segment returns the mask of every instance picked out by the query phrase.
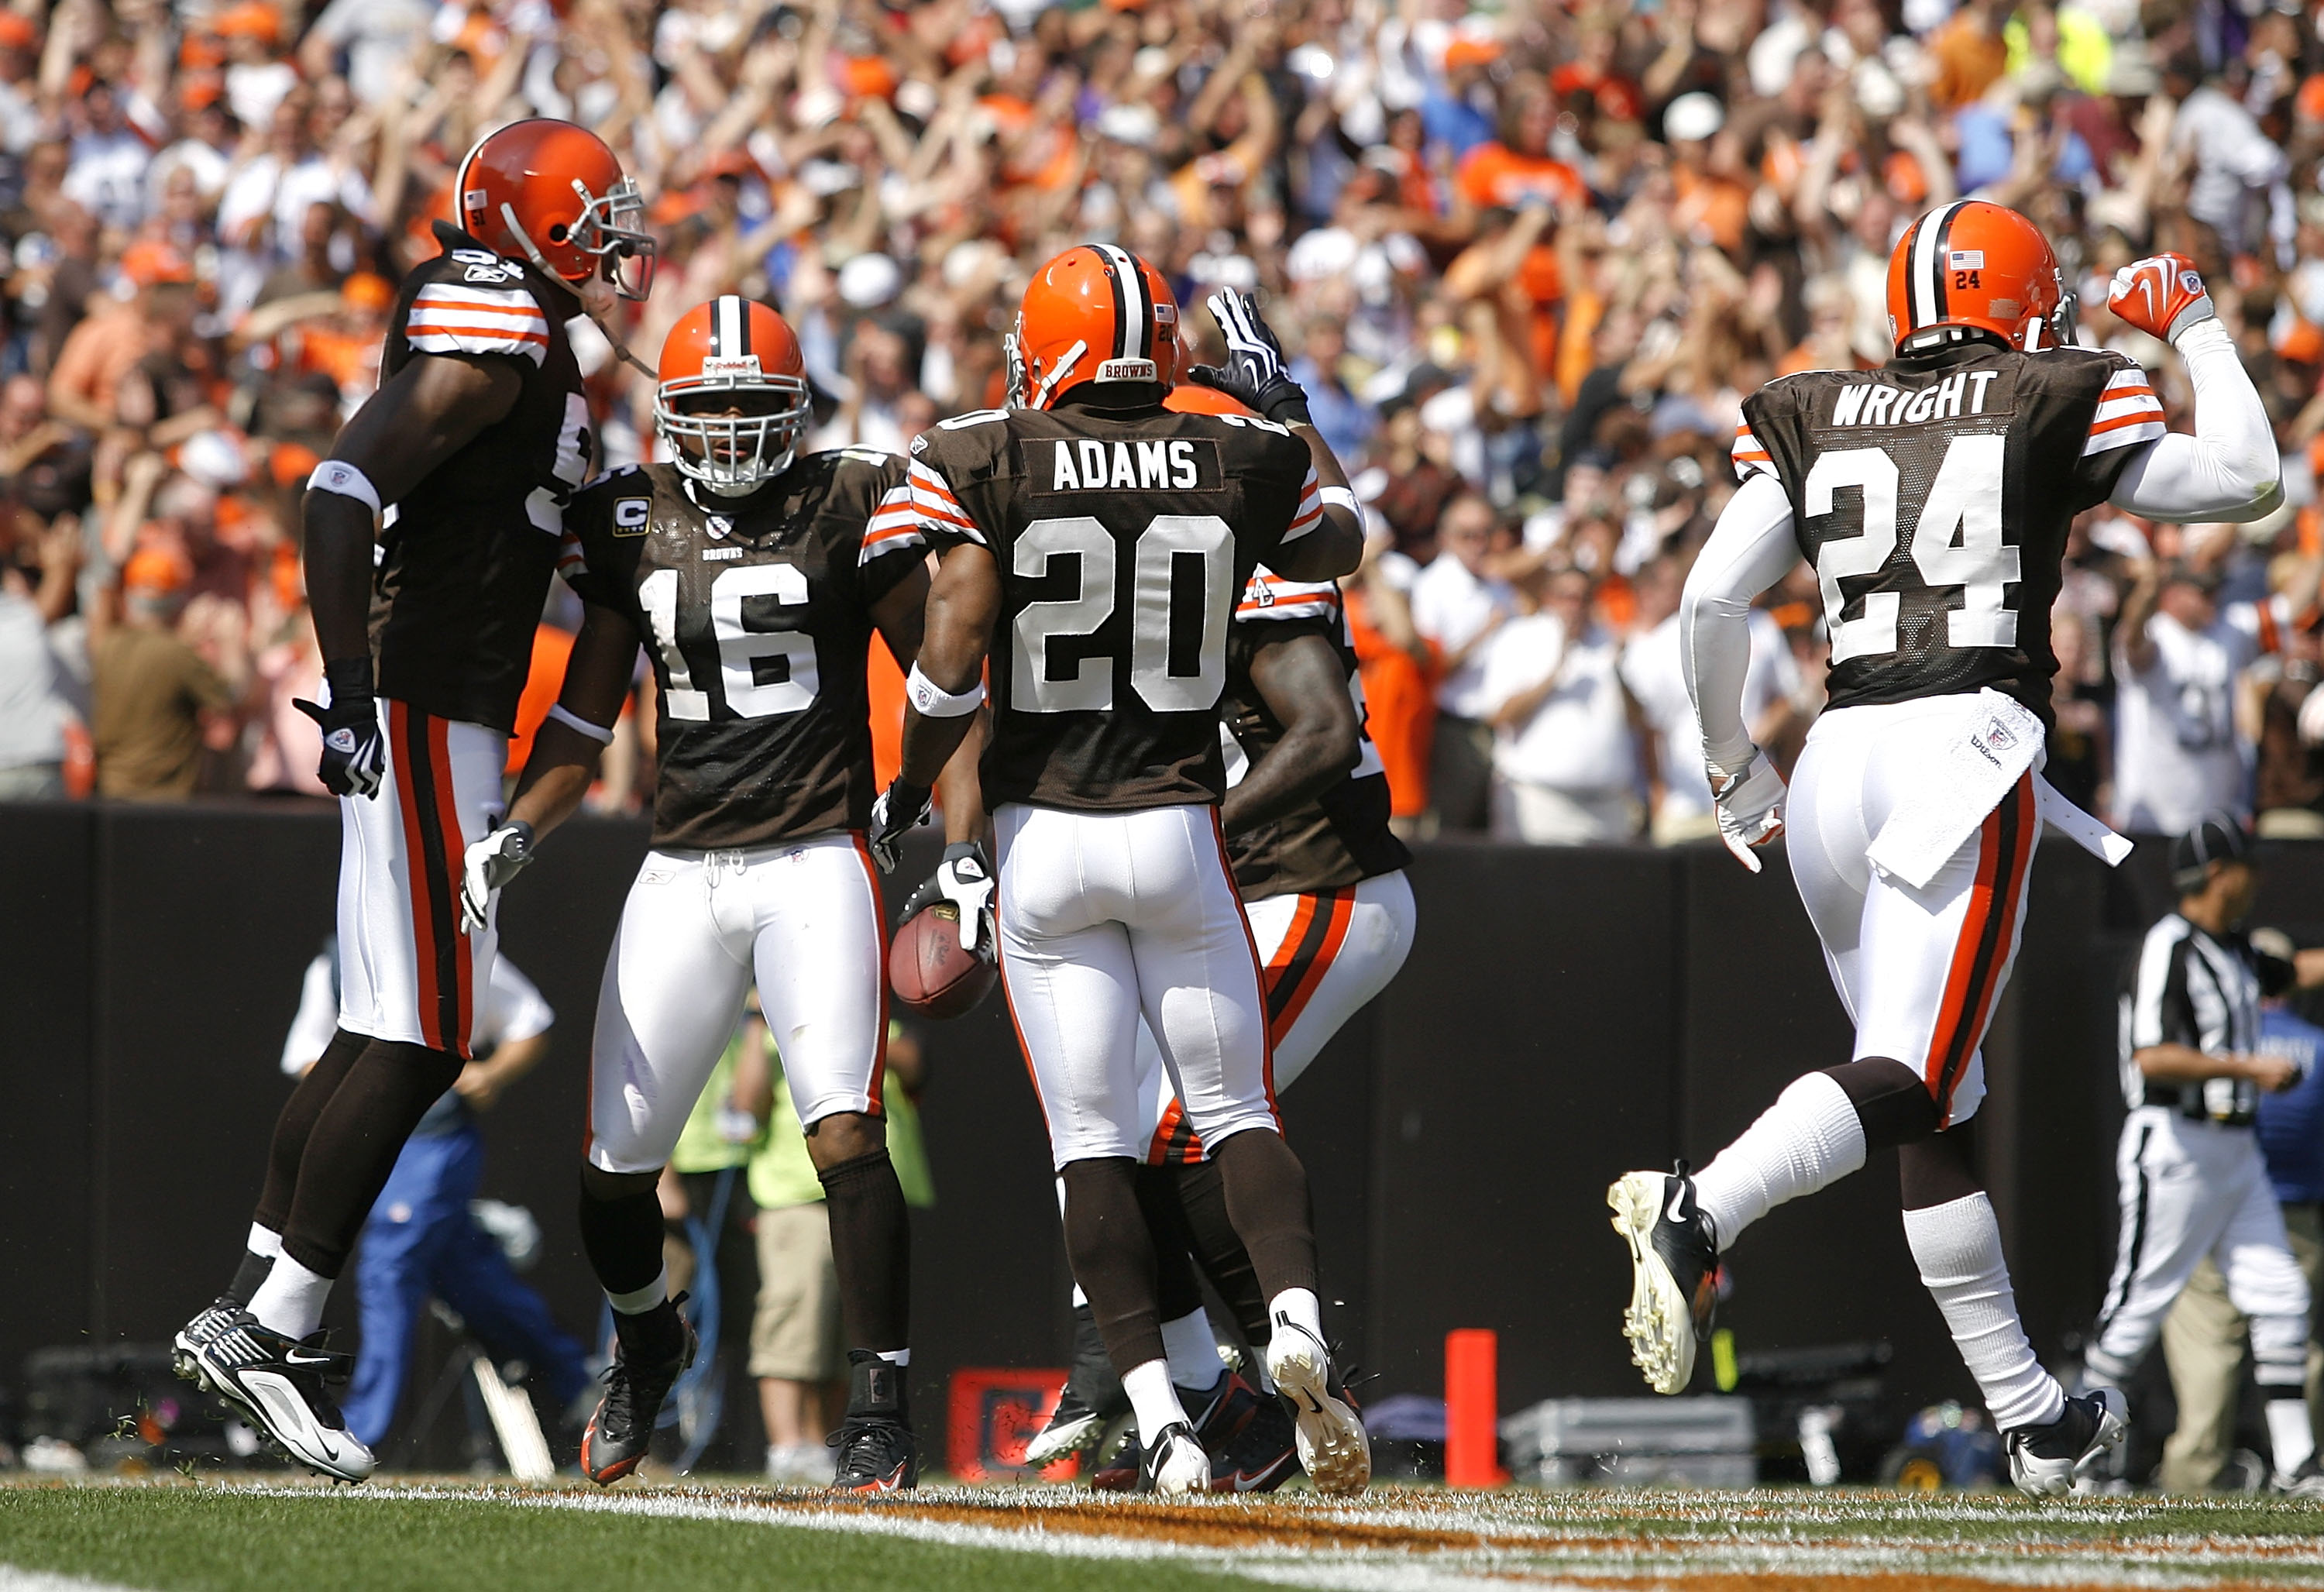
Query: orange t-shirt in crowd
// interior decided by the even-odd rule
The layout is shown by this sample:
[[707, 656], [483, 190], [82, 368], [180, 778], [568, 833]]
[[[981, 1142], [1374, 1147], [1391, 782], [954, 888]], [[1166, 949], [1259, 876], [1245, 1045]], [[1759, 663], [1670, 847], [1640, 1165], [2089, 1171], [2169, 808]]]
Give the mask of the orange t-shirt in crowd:
[[1948, 112], [1976, 101], [2008, 70], [2008, 52], [2005, 41], [1996, 33], [1988, 32], [1971, 13], [1959, 12], [1931, 41], [1930, 51], [1937, 64], [1937, 72], [1928, 92], [1937, 109]]
[[537, 628], [527, 680], [517, 708], [515, 732], [510, 741], [505, 772], [512, 776], [521, 773], [530, 755], [536, 734], [559, 695], [576, 638], [560, 628], [544, 623]]
[[1417, 817], [1428, 805], [1428, 772], [1436, 711], [1431, 673], [1369, 623], [1360, 592], [1346, 594], [1345, 610], [1365, 696], [1367, 731], [1380, 757], [1389, 785], [1393, 816]]
[[1480, 207], [1517, 207], [1529, 198], [1542, 198], [1554, 204], [1586, 202], [1588, 189], [1573, 169], [1554, 159], [1522, 155], [1493, 141], [1473, 148], [1459, 163], [1455, 185], [1467, 202]]

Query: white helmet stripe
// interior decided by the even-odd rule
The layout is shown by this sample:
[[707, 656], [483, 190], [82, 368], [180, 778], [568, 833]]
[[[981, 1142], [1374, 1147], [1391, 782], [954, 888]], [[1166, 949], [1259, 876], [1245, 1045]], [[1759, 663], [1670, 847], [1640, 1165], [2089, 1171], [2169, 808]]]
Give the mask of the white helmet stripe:
[[1115, 358], [1145, 357], [1152, 332], [1153, 317], [1146, 285], [1134, 258], [1116, 245], [1102, 244], [1096, 247], [1115, 269], [1118, 299], [1122, 308]]
[[1913, 330], [1933, 325], [1941, 317], [1943, 308], [1939, 292], [1942, 266], [1941, 245], [1950, 217], [1965, 201], [1956, 200], [1925, 216], [1918, 225], [1908, 270], [1914, 311]]
[[712, 354], [723, 357], [736, 357], [745, 352], [743, 301], [738, 295], [724, 295], [716, 299], [713, 320]]

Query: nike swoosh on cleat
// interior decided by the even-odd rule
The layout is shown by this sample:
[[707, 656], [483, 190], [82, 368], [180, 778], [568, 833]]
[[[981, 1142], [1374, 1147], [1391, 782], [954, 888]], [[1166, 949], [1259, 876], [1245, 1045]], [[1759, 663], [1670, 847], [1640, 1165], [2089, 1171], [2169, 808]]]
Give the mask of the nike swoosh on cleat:
[[1682, 1210], [1687, 1191], [1683, 1183], [1673, 1179], [1674, 1186], [1665, 1218], [1672, 1223], [1683, 1223], [1685, 1219]]

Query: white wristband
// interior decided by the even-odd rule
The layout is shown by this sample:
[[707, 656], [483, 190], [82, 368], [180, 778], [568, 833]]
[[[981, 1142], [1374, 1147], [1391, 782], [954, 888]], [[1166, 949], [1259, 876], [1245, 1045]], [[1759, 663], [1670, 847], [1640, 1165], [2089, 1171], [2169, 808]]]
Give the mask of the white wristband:
[[330, 460], [320, 464], [311, 474], [307, 486], [309, 491], [337, 493], [364, 503], [376, 515], [383, 511], [382, 501], [374, 485], [360, 469], [343, 461]]
[[985, 700], [985, 686], [981, 676], [969, 689], [955, 694], [945, 691], [924, 675], [916, 661], [907, 677], [907, 694], [911, 705], [925, 717], [945, 718], [960, 716], [974, 712]]
[[1338, 486], [1326, 486], [1319, 489], [1318, 497], [1323, 506], [1337, 506], [1361, 520], [1361, 510], [1358, 500], [1351, 488]]
[[547, 715], [549, 721], [561, 723], [579, 734], [603, 744], [610, 744], [613, 735], [613, 728], [594, 724], [566, 709], [560, 703], [550, 707]]

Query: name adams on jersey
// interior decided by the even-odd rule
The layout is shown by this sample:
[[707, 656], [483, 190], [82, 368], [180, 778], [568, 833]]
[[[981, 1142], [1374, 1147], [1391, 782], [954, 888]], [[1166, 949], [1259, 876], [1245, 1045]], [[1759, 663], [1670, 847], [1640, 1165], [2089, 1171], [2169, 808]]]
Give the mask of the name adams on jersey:
[[392, 314], [382, 361], [383, 382], [420, 354], [504, 359], [521, 377], [521, 391], [506, 414], [440, 465], [387, 513], [374, 578], [372, 627], [380, 694], [438, 716], [512, 732], [536, 631], [558, 555], [565, 503], [586, 476], [592, 445], [582, 379], [558, 309], [566, 300], [530, 265], [495, 255], [466, 234], [438, 222], [434, 230], [442, 253], [406, 275]]
[[1732, 456], [1738, 474], [1770, 474], [1789, 494], [1800, 552], [1818, 572], [1831, 643], [1831, 707], [1890, 703], [1994, 687], [2050, 721], [2051, 680], [2057, 668], [2048, 633], [2068, 530], [2074, 515], [2107, 500], [2136, 446], [2164, 434], [2164, 414], [2142, 368], [2118, 354], [2070, 347], [2024, 353], [1978, 341], [1902, 355], [1877, 372], [1810, 372], [1773, 381], [1748, 400]]
[[903, 480], [903, 461], [869, 449], [803, 456], [772, 483], [745, 501], [697, 502], [685, 479], [669, 464], [628, 468], [594, 481], [569, 506], [560, 569], [579, 596], [627, 617], [647, 649], [660, 691], [657, 729], [662, 763], [655, 800], [653, 843], [680, 849], [742, 848], [866, 827], [874, 795], [865, 676], [874, 604], [921, 565], [927, 548], [908, 527], [868, 528], [882, 499]]
[[1410, 853], [1389, 828], [1391, 798], [1384, 767], [1364, 727], [1365, 710], [1355, 652], [1347, 632], [1342, 595], [1335, 582], [1293, 582], [1261, 568], [1244, 589], [1229, 644], [1227, 685], [1221, 708], [1221, 729], [1230, 785], [1279, 742], [1285, 731], [1249, 677], [1252, 657], [1269, 643], [1303, 634], [1323, 635], [1339, 655], [1357, 709], [1360, 750], [1357, 766], [1307, 805], [1274, 820], [1226, 834], [1227, 853], [1239, 891], [1246, 900], [1342, 888], [1407, 866]]
[[972, 542], [990, 548], [1001, 567], [1004, 596], [990, 664], [994, 729], [980, 770], [987, 808], [1015, 801], [1068, 809], [1111, 811], [1221, 800], [1226, 785], [1216, 723], [1236, 600], [1259, 563], [1321, 522], [1321, 507], [1306, 447], [1285, 428], [1259, 419], [1167, 411], [1155, 402], [1117, 410], [1068, 400], [1056, 409], [978, 411], [945, 421], [915, 439], [908, 482], [889, 501], [897, 522], [940, 548]]

